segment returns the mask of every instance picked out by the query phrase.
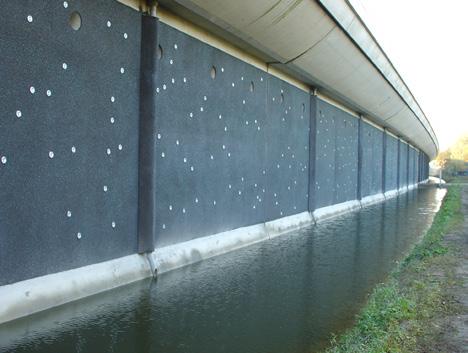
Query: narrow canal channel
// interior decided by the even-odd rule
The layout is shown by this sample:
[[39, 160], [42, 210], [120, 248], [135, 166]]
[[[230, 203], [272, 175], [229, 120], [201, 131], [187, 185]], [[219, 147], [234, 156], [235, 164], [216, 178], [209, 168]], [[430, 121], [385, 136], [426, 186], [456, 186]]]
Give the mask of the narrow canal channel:
[[433, 188], [420, 188], [383, 203], [286, 235], [261, 243], [160, 276], [157, 281], [146, 280], [0, 326], [0, 352], [165, 352], [216, 353], [220, 352], [265, 353], [309, 353], [324, 348], [333, 332], [339, 332], [350, 325], [372, 288], [386, 276], [430, 225], [444, 192]]

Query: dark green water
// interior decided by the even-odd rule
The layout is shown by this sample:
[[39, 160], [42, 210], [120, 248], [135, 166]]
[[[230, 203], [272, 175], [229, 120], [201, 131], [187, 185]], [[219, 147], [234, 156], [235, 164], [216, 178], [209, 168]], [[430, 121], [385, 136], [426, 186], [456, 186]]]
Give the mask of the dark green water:
[[7, 324], [0, 325], [0, 352], [169, 352], [209, 353], [213, 352], [278, 353], [315, 352], [326, 344], [332, 332], [337, 333], [349, 326], [375, 284], [382, 280], [431, 224], [434, 214], [438, 210], [443, 190], [421, 188], [391, 200], [288, 235], [283, 236], [187, 267], [161, 276], [157, 281], [146, 280]]

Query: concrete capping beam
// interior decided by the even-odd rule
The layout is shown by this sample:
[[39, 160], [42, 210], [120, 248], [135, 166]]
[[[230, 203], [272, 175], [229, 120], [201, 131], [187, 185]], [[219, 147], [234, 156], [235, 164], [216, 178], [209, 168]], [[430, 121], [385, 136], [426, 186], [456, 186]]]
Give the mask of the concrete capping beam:
[[38, 277], [8, 285], [0, 286], [0, 296], [1, 300], [0, 311], [0, 324], [9, 321], [89, 296], [143, 279], [151, 275], [151, 271], [146, 256], [135, 254], [108, 261], [61, 272]]
[[330, 219], [335, 217], [361, 208], [361, 204], [360, 204], [359, 200], [351, 200], [353, 201], [348, 201], [341, 203], [320, 208], [316, 209], [313, 213], [314, 219], [318, 222], [325, 220]]
[[361, 207], [365, 207], [379, 203], [383, 201], [385, 201], [386, 198], [384, 194], [382, 193], [377, 193], [379, 194], [364, 197], [362, 198], [360, 203], [361, 205]]

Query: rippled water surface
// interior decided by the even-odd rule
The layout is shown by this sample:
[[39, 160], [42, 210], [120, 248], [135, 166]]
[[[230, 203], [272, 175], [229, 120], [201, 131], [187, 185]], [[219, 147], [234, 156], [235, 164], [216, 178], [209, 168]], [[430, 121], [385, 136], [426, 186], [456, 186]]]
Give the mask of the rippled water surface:
[[327, 343], [331, 333], [348, 327], [375, 284], [382, 280], [429, 226], [439, 206], [443, 191], [435, 189], [420, 188], [383, 203], [286, 235], [221, 256], [160, 276], [157, 281], [146, 280], [0, 326], [0, 352], [185, 352], [300, 353], [317, 351]]

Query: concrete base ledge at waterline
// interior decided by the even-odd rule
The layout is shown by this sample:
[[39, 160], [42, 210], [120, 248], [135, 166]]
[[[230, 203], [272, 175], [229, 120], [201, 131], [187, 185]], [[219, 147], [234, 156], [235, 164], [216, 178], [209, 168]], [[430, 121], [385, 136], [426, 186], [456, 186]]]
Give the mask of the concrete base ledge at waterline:
[[377, 203], [405, 192], [411, 188], [403, 188], [398, 191], [394, 190], [383, 195], [379, 194], [367, 197], [360, 201], [355, 200], [317, 209], [313, 213], [305, 212], [271, 221], [216, 234], [157, 249], [150, 254], [144, 255], [135, 254], [100, 263], [90, 265], [70, 270], [38, 277], [7, 285], [0, 286], [0, 296], [2, 304], [0, 308], [0, 324], [55, 307], [147, 278], [152, 276], [152, 265], [159, 274], [166, 272], [269, 239], [309, 225], [357, 210], [364, 206]]

